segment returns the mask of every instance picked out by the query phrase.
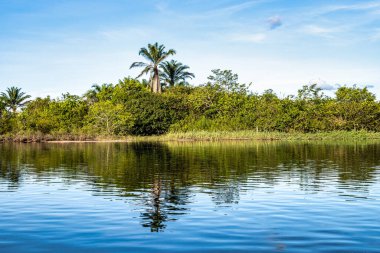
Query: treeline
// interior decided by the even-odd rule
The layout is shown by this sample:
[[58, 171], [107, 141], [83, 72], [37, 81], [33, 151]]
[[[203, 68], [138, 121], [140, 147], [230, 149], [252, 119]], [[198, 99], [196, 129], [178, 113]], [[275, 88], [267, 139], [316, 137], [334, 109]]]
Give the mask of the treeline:
[[366, 88], [352, 87], [339, 87], [333, 97], [325, 96], [317, 85], [304, 86], [296, 95], [281, 98], [270, 89], [261, 94], [250, 92], [250, 84], [239, 84], [237, 75], [228, 70], [214, 70], [207, 83], [199, 86], [179, 85], [163, 86], [163, 93], [151, 93], [151, 86], [132, 78], [126, 78], [115, 84], [94, 85], [87, 93], [81, 96], [66, 94], [59, 98], [38, 98], [28, 101], [29, 97], [13, 86], [1, 94], [0, 105], [0, 135], [8, 135], [22, 133], [60, 134], [96, 136], [157, 135], [169, 132], [181, 132], [202, 130], [211, 131], [234, 131], [241, 130], [299, 132], [313, 132], [343, 130], [357, 130], [380, 131], [380, 104], [373, 93]]

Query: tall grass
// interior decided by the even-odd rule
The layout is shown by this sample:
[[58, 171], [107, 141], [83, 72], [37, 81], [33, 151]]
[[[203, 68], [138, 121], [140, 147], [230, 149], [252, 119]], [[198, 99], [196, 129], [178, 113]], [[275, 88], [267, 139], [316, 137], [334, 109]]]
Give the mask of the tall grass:
[[237, 131], [229, 132], [221, 131], [213, 132], [199, 131], [195, 131], [197, 132], [169, 133], [160, 138], [167, 139], [174, 139], [181, 140], [179, 139], [200, 140], [353, 140], [380, 139], [380, 132], [355, 131], [339, 131], [327, 132], [309, 133], [293, 132], [289, 133], [281, 132], [268, 132], [246, 131]]
[[9, 134], [0, 136], [0, 142], [39, 142], [62, 141], [189, 141], [198, 140], [207, 141], [230, 140], [380, 140], [380, 132], [354, 131], [339, 131], [325, 132], [309, 133], [293, 132], [289, 133], [281, 132], [265, 132], [247, 131], [199, 131], [177, 132], [171, 132], [164, 135], [154, 136], [100, 136], [81, 134], [82, 133], [71, 134], [57, 133], [45, 135], [41, 133], [23, 132], [15, 134]]

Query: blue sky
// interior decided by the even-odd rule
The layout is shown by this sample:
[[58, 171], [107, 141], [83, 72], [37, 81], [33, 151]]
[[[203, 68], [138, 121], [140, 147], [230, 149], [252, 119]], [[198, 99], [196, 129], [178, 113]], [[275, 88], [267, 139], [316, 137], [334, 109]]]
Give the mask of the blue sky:
[[271, 88], [281, 95], [294, 94], [302, 85], [317, 82], [324, 88], [331, 90], [338, 85], [350, 85], [369, 86], [380, 98], [380, 0], [329, 0], [138, 0], [0, 0], [0, 90], [13, 85], [21, 87], [32, 96], [57, 96], [65, 92], [82, 94], [94, 83], [114, 83], [125, 76], [137, 76], [138, 70], [128, 70], [131, 62], [143, 60], [138, 56], [138, 48], [157, 41], [177, 50], [176, 59], [188, 65], [196, 75], [195, 84], [204, 83], [211, 70], [217, 68], [232, 70], [239, 75], [241, 82], [253, 82], [253, 90], [259, 92]]

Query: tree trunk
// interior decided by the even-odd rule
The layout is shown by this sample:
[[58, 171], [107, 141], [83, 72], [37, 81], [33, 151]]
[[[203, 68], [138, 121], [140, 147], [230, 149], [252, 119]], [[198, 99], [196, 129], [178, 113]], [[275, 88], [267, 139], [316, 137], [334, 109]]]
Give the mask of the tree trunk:
[[156, 69], [155, 68], [154, 73], [152, 80], [152, 91], [155, 93], [161, 93], [162, 89], [161, 91], [161, 86], [159, 76], [158, 69]]

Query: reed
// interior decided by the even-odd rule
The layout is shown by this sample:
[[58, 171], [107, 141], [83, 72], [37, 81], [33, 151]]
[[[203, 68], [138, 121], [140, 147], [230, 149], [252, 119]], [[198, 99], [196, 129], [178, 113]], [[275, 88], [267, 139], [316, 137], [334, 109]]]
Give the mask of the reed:
[[194, 141], [198, 140], [205, 141], [234, 140], [310, 140], [380, 140], [380, 132], [356, 131], [339, 131], [325, 132], [309, 133], [293, 132], [289, 133], [283, 132], [264, 132], [250, 131], [199, 131], [177, 132], [171, 132], [163, 135], [153, 136], [115, 136], [93, 135], [78, 133], [73, 134], [63, 133], [44, 134], [37, 132], [24, 132], [4, 135], [0, 136], [0, 142], [22, 142], [26, 143], [33, 142], [71, 142], [69, 141], [80, 142], [92, 141], [101, 142], [109, 142], [116, 141], [120, 142], [135, 141]]

